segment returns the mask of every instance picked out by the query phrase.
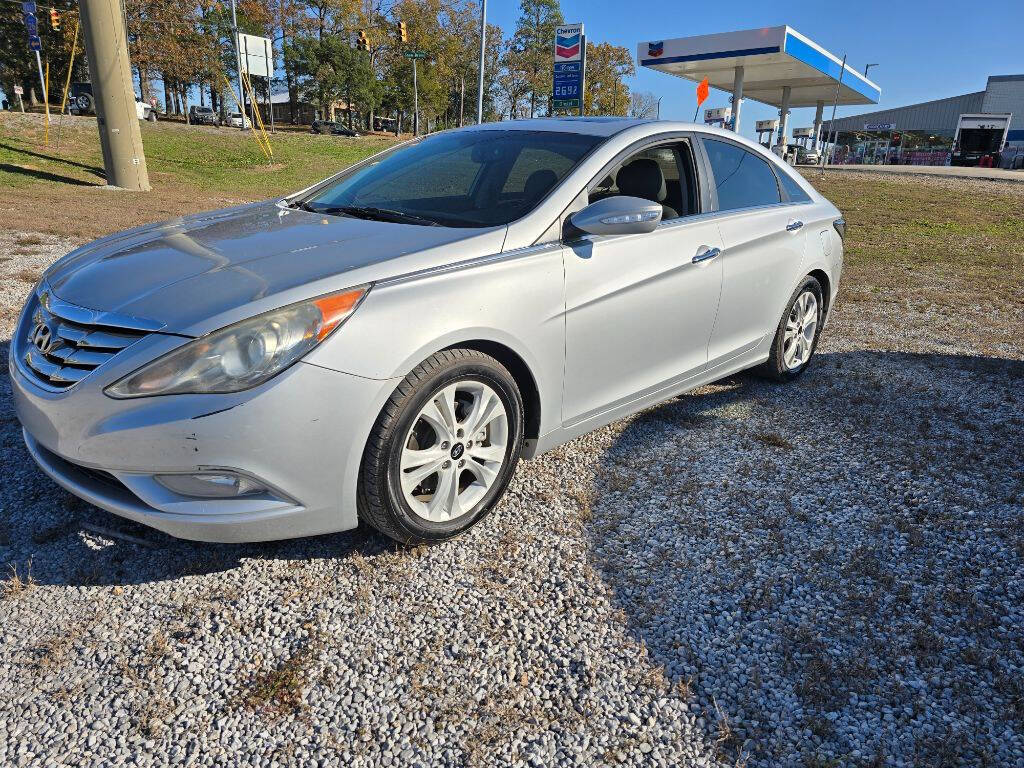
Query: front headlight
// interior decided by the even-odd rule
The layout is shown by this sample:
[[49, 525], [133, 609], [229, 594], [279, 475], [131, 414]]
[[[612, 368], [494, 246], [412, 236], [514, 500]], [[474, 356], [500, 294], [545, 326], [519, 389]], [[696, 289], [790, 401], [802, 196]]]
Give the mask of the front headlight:
[[186, 393], [231, 393], [255, 387], [283, 371], [315, 347], [350, 316], [369, 290], [369, 285], [356, 288], [287, 306], [237, 323], [197, 339], [148, 364], [108, 387], [105, 392], [114, 398], [123, 398]]

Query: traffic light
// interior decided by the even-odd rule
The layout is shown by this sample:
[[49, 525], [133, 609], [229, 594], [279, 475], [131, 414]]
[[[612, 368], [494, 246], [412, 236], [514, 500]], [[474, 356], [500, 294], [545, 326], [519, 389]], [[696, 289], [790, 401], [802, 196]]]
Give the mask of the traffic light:
[[357, 50], [369, 51], [370, 49], [369, 39], [365, 30], [360, 30], [357, 40]]
[[399, 25], [399, 35], [401, 43], [408, 43], [408, 31], [406, 22], [400, 20]]
[[50, 20], [51, 26], [54, 31], [60, 31], [60, 14], [56, 9], [52, 8], [50, 10]]

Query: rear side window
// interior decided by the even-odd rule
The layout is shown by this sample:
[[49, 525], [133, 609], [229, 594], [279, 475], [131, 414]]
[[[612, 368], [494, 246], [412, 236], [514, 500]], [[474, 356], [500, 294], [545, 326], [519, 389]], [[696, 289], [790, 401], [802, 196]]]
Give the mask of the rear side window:
[[778, 174], [783, 190], [787, 197], [789, 202], [798, 203], [810, 202], [810, 198], [800, 185], [784, 170], [780, 170]]
[[718, 196], [719, 209], [724, 211], [756, 206], [776, 204], [781, 201], [779, 186], [775, 175], [767, 161], [736, 145], [728, 142], [704, 138], [703, 142], [711, 164]]

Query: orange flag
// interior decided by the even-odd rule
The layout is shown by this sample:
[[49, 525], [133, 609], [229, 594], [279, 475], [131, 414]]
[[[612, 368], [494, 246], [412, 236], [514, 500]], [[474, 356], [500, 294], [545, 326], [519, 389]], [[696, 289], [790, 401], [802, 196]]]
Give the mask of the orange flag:
[[706, 76], [699, 84], [696, 90], [698, 108], [709, 96], [709, 80]]

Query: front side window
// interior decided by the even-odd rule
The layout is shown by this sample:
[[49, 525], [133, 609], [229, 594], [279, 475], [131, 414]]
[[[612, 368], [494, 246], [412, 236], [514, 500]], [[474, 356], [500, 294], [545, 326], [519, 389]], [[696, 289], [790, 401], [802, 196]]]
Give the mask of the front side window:
[[371, 164], [345, 174], [301, 204], [312, 211], [419, 224], [461, 227], [487, 227], [507, 224], [527, 214], [604, 138], [570, 133], [517, 130], [486, 130], [442, 133], [387, 152]]
[[669, 220], [698, 213], [697, 192], [689, 144], [683, 141], [648, 148], [631, 155], [594, 187], [590, 191], [589, 202], [619, 195], [638, 197], [660, 203], [663, 209], [663, 220]]
[[711, 165], [718, 197], [719, 210], [728, 210], [776, 204], [781, 201], [779, 186], [775, 175], [767, 161], [730, 142], [704, 138], [703, 143]]

